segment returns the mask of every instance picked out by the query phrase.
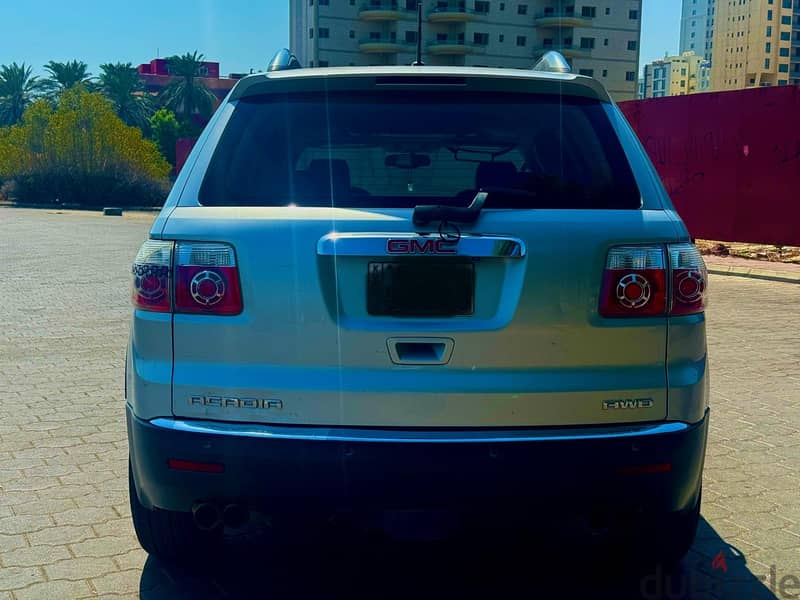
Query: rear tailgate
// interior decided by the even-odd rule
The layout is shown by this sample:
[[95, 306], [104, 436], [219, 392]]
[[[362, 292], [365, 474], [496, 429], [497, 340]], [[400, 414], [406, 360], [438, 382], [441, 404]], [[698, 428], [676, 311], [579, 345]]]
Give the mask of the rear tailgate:
[[[255, 78], [253, 97], [238, 91], [196, 163], [177, 208], [170, 215], [161, 234], [165, 239], [230, 243], [236, 252], [244, 311], [236, 316], [174, 314], [173, 412], [177, 416], [263, 423], [401, 427], [565, 426], [662, 420], [667, 415], [667, 317], [601, 318], [597, 311], [607, 252], [614, 245], [674, 242], [675, 227], [657, 201], [641, 191], [609, 117], [612, 110], [590, 79], [556, 75], [469, 71], [469, 76], [426, 69], [374, 75], [322, 70]], [[490, 202], [475, 223], [461, 226], [462, 239], [452, 247], [438, 245], [437, 222], [422, 227], [412, 224], [412, 208], [424, 204], [468, 205], [478, 189], [491, 189]]]

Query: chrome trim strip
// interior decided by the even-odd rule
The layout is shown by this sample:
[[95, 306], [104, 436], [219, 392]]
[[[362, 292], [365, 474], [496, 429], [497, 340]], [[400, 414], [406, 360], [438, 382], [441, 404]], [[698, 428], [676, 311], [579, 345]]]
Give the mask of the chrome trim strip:
[[689, 429], [690, 425], [683, 422], [673, 422], [653, 424], [621, 425], [610, 427], [594, 427], [565, 429], [519, 430], [398, 430], [355, 428], [304, 427], [161, 418], [150, 420], [151, 425], [163, 429], [200, 434], [283, 440], [384, 443], [495, 443], [597, 440], [659, 435], [681, 432]]
[[406, 240], [418, 242], [417, 249], [422, 248], [426, 242], [439, 242], [441, 239], [438, 233], [426, 234], [403, 232], [373, 233], [343, 233], [333, 232], [324, 236], [317, 242], [317, 255], [356, 256], [422, 256], [426, 255], [437, 256], [457, 256], [481, 258], [522, 258], [528, 253], [523, 240], [510, 236], [462, 234], [459, 241], [448, 246], [456, 251], [445, 253], [427, 252], [387, 253], [387, 244], [389, 240]]

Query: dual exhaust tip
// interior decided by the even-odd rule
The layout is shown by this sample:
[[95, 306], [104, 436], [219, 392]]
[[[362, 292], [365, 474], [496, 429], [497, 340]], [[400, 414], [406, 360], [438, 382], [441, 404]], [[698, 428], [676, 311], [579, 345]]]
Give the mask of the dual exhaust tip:
[[214, 530], [221, 526], [227, 527], [233, 529], [238, 529], [245, 525], [249, 519], [249, 511], [245, 506], [238, 504], [227, 504], [220, 510], [219, 506], [213, 503], [207, 502], [195, 504], [192, 510], [193, 518], [194, 522], [198, 529], [205, 531], [209, 531]]

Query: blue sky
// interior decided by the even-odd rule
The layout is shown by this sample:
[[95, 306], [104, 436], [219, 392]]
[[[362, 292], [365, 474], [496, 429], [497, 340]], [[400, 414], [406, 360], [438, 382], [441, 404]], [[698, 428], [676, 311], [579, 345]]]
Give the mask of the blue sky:
[[[58, 61], [78, 59], [88, 63], [91, 71], [96, 74], [102, 62], [131, 62], [135, 65], [155, 57], [198, 50], [209, 59], [221, 62], [221, 74], [262, 69], [276, 49], [288, 45], [288, 0], [137, 0], [133, 2], [118, 0], [74, 0], [70, 2], [39, 2], [28, 0], [0, 0], [3, 29], [0, 41], [0, 64], [25, 61], [40, 72], [43, 64], [52, 59]], [[680, 17], [680, 0], [643, 0], [643, 26], [641, 48], [642, 64], [669, 53], [677, 52]]]

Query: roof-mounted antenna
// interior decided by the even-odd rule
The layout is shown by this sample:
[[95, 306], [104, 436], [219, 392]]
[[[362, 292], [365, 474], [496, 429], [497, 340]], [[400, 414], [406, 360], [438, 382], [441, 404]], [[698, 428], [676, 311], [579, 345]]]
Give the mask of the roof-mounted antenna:
[[302, 66], [294, 54], [290, 50], [283, 48], [276, 53], [271, 60], [267, 68], [267, 72], [273, 72], [294, 69], [301, 68]]
[[417, 45], [416, 60], [412, 64], [412, 66], [424, 66], [424, 63], [422, 59], [422, 2], [417, 2], [417, 15], [418, 19], [417, 38]]
[[568, 63], [562, 54], [556, 51], [547, 51], [542, 57], [533, 67], [533, 71], [557, 73], [570, 73], [571, 69]]

